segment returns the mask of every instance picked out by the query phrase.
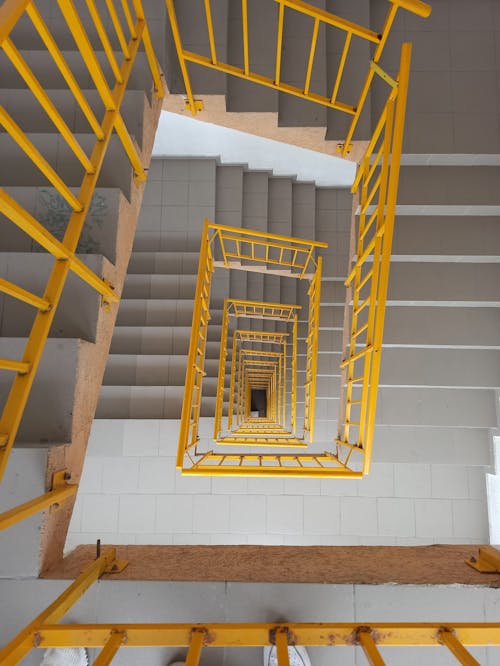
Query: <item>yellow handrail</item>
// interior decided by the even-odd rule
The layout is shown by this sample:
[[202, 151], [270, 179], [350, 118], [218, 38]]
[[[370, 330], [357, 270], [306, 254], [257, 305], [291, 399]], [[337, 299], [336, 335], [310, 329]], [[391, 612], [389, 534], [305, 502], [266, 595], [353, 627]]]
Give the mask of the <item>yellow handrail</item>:
[[[342, 374], [345, 391], [340, 404], [337, 455], [346, 464], [357, 458], [356, 465], [360, 465], [364, 475], [370, 472], [382, 347], [382, 343], [394, 223], [411, 55], [411, 44], [403, 44], [401, 55], [397, 89], [389, 97], [375, 132], [376, 140], [370, 142], [355, 181], [356, 190], [361, 186], [360, 203], [360, 218], [356, 253], [357, 259], [345, 283], [352, 291], [351, 331], [347, 357], [341, 364]], [[370, 162], [378, 140], [380, 144], [375, 162], [380, 170], [378, 178], [372, 183], [375, 170]], [[373, 214], [368, 204], [374, 208]]]
[[[224, 302], [219, 357], [213, 438], [216, 444], [306, 447], [304, 437], [296, 437], [297, 361], [298, 305], [226, 298]], [[264, 273], [273, 259], [282, 266], [295, 266], [297, 273], [288, 272], [284, 276], [310, 280], [307, 352], [306, 414], [304, 429], [310, 438], [313, 432], [314, 406], [321, 275], [321, 256], [315, 256], [315, 249], [325, 247], [325, 243], [229, 227], [205, 221], [200, 256], [180, 429], [177, 465], [186, 474], [196, 469], [208, 474], [231, 474], [231, 458], [214, 458], [211, 452], [203, 451], [197, 434], [201, 395], [201, 380], [204, 374], [204, 352], [208, 334], [207, 327], [210, 316], [209, 299], [212, 270], [216, 267], [250, 270], [249, 263], [262, 262]], [[297, 464], [296, 470], [293, 464], [287, 474], [309, 475], [309, 470], [317, 466], [316, 474], [326, 467], [329, 476], [333, 468], [344, 470], [344, 465], [335, 460], [331, 453], [292, 458]], [[229, 320], [241, 318], [275, 320], [290, 329], [271, 331], [235, 328], [231, 344], [229, 334]], [[256, 467], [254, 457], [239, 453], [238, 466], [244, 473], [257, 474], [262, 465], [266, 466], [265, 476], [276, 470], [268, 459], [260, 457]], [[251, 397], [254, 389], [266, 391], [266, 416], [251, 417]], [[222, 428], [228, 344], [232, 350], [226, 435]], [[288, 384], [287, 349], [292, 351], [292, 382]], [[235, 265], [228, 259], [234, 254], [240, 261]], [[235, 252], [226, 245], [232, 240], [235, 244]], [[286, 346], [290, 334], [293, 338], [291, 347]], [[290, 417], [286, 416], [290, 397]], [[251, 250], [245, 250], [245, 244], [251, 244]], [[263, 347], [275, 344], [276, 349]], [[325, 455], [328, 465], [322, 462]], [[305, 258], [298, 258], [301, 252]]]
[[[119, 298], [113, 287], [76, 257], [76, 250], [112, 135], [116, 130], [138, 179], [146, 179], [141, 157], [120, 114], [122, 103], [140, 46], [144, 44], [156, 94], [163, 98], [163, 87], [158, 66], [152, 48], [141, 0], [133, 0], [134, 16], [128, 4], [126, 15], [127, 28], [123, 27], [117, 15], [112, 13], [111, 18], [115, 30], [119, 30], [125, 56], [115, 69], [114, 83], [110, 86], [104, 76], [79, 13], [71, 0], [57, 0], [62, 19], [77, 42], [77, 47], [107, 109], [101, 121], [97, 119], [69, 64], [65, 59], [34, 0], [5, 0], [0, 8], [0, 47], [57, 131], [82, 167], [82, 179], [78, 194], [74, 193], [63, 168], [54, 168], [7, 111], [0, 106], [0, 123], [13, 140], [70, 206], [71, 213], [62, 242], [53, 235], [10, 195], [0, 188], [0, 212], [55, 258], [54, 265], [41, 295], [31, 293], [5, 280], [0, 281], [0, 291], [33, 307], [36, 313], [21, 360], [3, 359], [2, 368], [15, 373], [0, 419], [0, 479], [5, 470], [66, 280], [72, 271], [101, 295], [106, 303], [118, 302]], [[96, 140], [90, 153], [86, 153], [30, 66], [16, 47], [14, 27], [25, 15], [30, 19], [34, 37], [40, 39], [85, 117]], [[97, 32], [107, 39], [97, 14], [90, 14], [90, 21]], [[113, 3], [107, 2], [108, 11], [114, 12]], [[127, 29], [130, 37], [124, 36]]]
[[[214, 69], [233, 76], [334, 109], [353, 116], [345, 140], [337, 147], [343, 158], [351, 149], [351, 143], [368, 95], [375, 73], [379, 75], [392, 85], [394, 80], [380, 68], [379, 63], [398, 10], [402, 9], [426, 19], [431, 13], [431, 6], [421, 0], [391, 0], [384, 24], [380, 32], [350, 21], [301, 0], [268, 0], [278, 4], [274, 78], [253, 71], [249, 51], [249, 28], [247, 0], [242, 0], [242, 17], [243, 67], [221, 61], [217, 58], [215, 38], [211, 16], [211, 0], [204, 0], [208, 36], [210, 47], [210, 57], [184, 49], [178, 24], [173, 0], [166, 0], [170, 23], [186, 91], [187, 99], [186, 106], [195, 114], [202, 109], [202, 103], [195, 101], [188, 68], [189, 63]], [[285, 8], [299, 13], [307, 20], [313, 20], [312, 33], [305, 68], [304, 85], [300, 87], [283, 81], [282, 66], [286, 51], [284, 36]], [[345, 40], [332, 92], [327, 96], [311, 91], [311, 80], [320, 26], [345, 32]], [[353, 36], [376, 45], [367, 67], [367, 74], [356, 102], [350, 103], [337, 100]]]

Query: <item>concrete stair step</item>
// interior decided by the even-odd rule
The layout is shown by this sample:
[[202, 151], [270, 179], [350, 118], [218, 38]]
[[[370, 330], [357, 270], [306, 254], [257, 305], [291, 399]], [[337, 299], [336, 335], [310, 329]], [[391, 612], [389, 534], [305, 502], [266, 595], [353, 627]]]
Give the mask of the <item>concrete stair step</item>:
[[380, 382], [380, 386], [405, 386], [473, 388], [498, 388], [500, 384], [500, 350], [454, 349], [389, 348], [383, 350]]
[[[92, 342], [96, 340], [98, 318], [101, 306], [101, 296], [74, 274], [70, 271], [49, 336], [56, 338], [80, 338]], [[0, 276], [18, 286], [42, 297], [44, 289], [54, 263], [53, 257], [46, 252], [0, 252]], [[23, 338], [30, 331], [36, 311], [33, 307], [0, 292], [0, 332], [2, 336]], [[88, 255], [79, 256], [83, 263], [99, 276], [109, 273], [109, 265], [101, 255]]]
[[[241, 165], [218, 165], [216, 173], [216, 185], [215, 218], [218, 223], [240, 228], [243, 224], [243, 193], [245, 173], [245, 168]], [[229, 274], [229, 297], [245, 299], [247, 294], [247, 275], [245, 271], [231, 270]]]
[[322, 273], [323, 277], [345, 278], [348, 272], [350, 233], [352, 221], [352, 196], [349, 191], [333, 188], [318, 188], [316, 198], [315, 225], [315, 240], [328, 243], [328, 247], [317, 252], [322, 256]]
[[270, 177], [268, 184], [268, 232], [275, 234], [287, 236], [292, 236], [293, 187], [294, 183], [293, 178], [279, 177]]
[[[176, 234], [161, 234], [157, 231], [149, 230], [142, 231], [139, 227], [135, 235], [134, 240], [133, 253], [142, 252], [146, 253], [155, 252], [194, 253], [199, 257], [200, 241], [201, 233], [198, 237]], [[159, 224], [161, 223], [161, 209], [160, 214], [156, 219]], [[141, 209], [143, 214], [147, 206], [147, 202]], [[158, 204], [152, 208], [160, 208]]]
[[147, 275], [156, 274], [176, 274], [181, 273], [185, 275], [197, 275], [199, 258], [199, 252], [189, 252], [184, 253], [163, 251], [134, 251], [131, 256], [128, 268], [127, 275], [136, 275], [143, 274]]
[[500, 308], [460, 307], [410, 307], [388, 307], [386, 311], [384, 334], [384, 345], [407, 345], [411, 347], [418, 345], [442, 346], [489, 347], [499, 348], [498, 331], [500, 327]]
[[[121, 354], [110, 354], [108, 360], [104, 377], [103, 385], [121, 385], [125, 386], [142, 385], [182, 385], [185, 380], [187, 361], [187, 355]], [[217, 358], [206, 359], [205, 368], [208, 377], [217, 377], [219, 363]], [[230, 364], [226, 364], [226, 372], [230, 373]]]
[[244, 169], [244, 165], [218, 165], [216, 172], [216, 217], [217, 223], [230, 226], [239, 227], [242, 225], [243, 191]]
[[[171, 326], [116, 326], [111, 345], [110, 354], [165, 354], [184, 355], [188, 354], [191, 327]], [[206, 353], [207, 358], [218, 358], [219, 353], [220, 327], [209, 327], [209, 329]]]
[[[76, 339], [49, 339], [46, 344], [16, 439], [16, 445], [47, 446], [67, 444], [72, 441], [74, 399], [79, 365], [86, 343]], [[0, 337], [0, 357], [16, 360], [21, 360], [26, 342], [25, 338]], [[13, 373], [4, 371], [0, 375], [0, 405], [4, 405], [13, 377]]]
[[480, 428], [496, 427], [495, 394], [491, 389], [449, 388], [416, 388], [394, 387], [394, 388], [379, 388], [376, 423], [387, 425], [448, 427]]
[[[197, 0], [183, 0], [174, 3], [179, 28], [183, 43], [183, 48], [203, 55], [210, 56], [210, 49], [205, 14]], [[192, 87], [195, 94], [224, 94], [226, 90], [225, 74], [190, 64], [189, 71]], [[211, 5], [211, 9], [218, 61], [227, 62], [227, 47], [228, 35], [227, 31], [228, 19], [228, 5], [233, 4], [226, 0], [221, 0]], [[170, 93], [181, 94], [185, 92], [184, 84], [177, 57], [174, 50], [171, 57], [167, 59], [166, 76], [167, 83]], [[167, 19], [168, 27], [168, 41], [172, 41], [170, 24]]]
[[400, 173], [398, 196], [398, 206], [405, 205], [416, 205], [420, 207], [433, 205], [448, 206], [500, 206], [500, 194], [498, 188], [498, 184], [500, 177], [500, 166], [440, 166], [421, 166], [402, 166]]
[[122, 296], [126, 299], [194, 299], [196, 284], [196, 275], [162, 274], [147, 275], [147, 274], [132, 275], [128, 274], [126, 279]]
[[[124, 419], [133, 418], [146, 419], [150, 418], [161, 419], [176, 419], [180, 418], [184, 393], [184, 385], [180, 386], [102, 386], [96, 414], [96, 419]], [[215, 397], [202, 398], [201, 409], [201, 416], [213, 416], [215, 408]]]
[[[26, 48], [19, 48], [21, 55], [44, 88], [50, 90], [61, 89], [67, 89], [67, 84], [57, 68], [50, 54], [45, 48], [37, 49], [30, 46]], [[95, 88], [92, 78], [79, 52], [75, 49], [74, 40], [70, 49], [61, 49], [62, 56], [68, 65], [81, 89], [85, 90]], [[152, 82], [146, 55], [139, 51], [127, 87], [129, 91], [137, 90], [150, 93]], [[18, 88], [22, 89], [26, 87], [24, 81], [6, 59], [0, 62], [0, 78], [3, 88]], [[95, 55], [107, 79], [110, 84], [113, 80], [106, 54], [102, 51], [96, 50]], [[124, 56], [115, 51], [115, 56], [120, 63]]]
[[[367, 73], [371, 56], [370, 44], [364, 40], [353, 38], [350, 48], [338, 94], [336, 100], [356, 106]], [[371, 16], [371, 0], [359, 0], [355, 3], [348, 0], [326, 0], [326, 10], [353, 22], [381, 32], [384, 21], [375, 24]], [[334, 87], [345, 39], [345, 33], [330, 27], [326, 33], [327, 93], [331, 95]], [[346, 135], [352, 116], [332, 109], [327, 109], [327, 140], [343, 140]], [[364, 140], [369, 139], [371, 132], [371, 93], [367, 98], [354, 137], [355, 139]], [[387, 98], [387, 86], [384, 91]]]
[[427, 264], [423, 263], [395, 263], [391, 268], [388, 295], [388, 301], [403, 301], [409, 304], [414, 301], [421, 304], [444, 301], [458, 305], [462, 303], [482, 305], [490, 302], [500, 305], [500, 298], [498, 288], [500, 277], [500, 265], [496, 264], [440, 263]]
[[[304, 89], [312, 35], [313, 19], [298, 12], [286, 9], [284, 15], [281, 80], [300, 89]], [[278, 125], [290, 127], [326, 127], [327, 111], [326, 107], [285, 93], [279, 93]], [[326, 35], [328, 31], [322, 22], [319, 30], [316, 46], [314, 63], [311, 75], [310, 86], [310, 91], [323, 96], [327, 95]], [[326, 9], [327, 0], [313, 0], [310, 4], [321, 9]]]
[[[0, 92], [0, 103], [24, 130], [36, 133], [58, 134], [59, 131], [42, 108], [30, 90], [15, 88], [1, 87]], [[90, 127], [72, 93], [69, 89], [59, 88], [52, 89], [48, 88], [45, 91], [72, 132], [82, 134], [88, 133]], [[134, 138], [138, 145], [142, 147], [143, 139], [143, 125], [145, 109], [148, 103], [144, 90], [129, 90], [125, 95], [122, 115], [130, 135]], [[85, 89], [81, 91], [100, 123], [104, 110], [100, 95], [95, 89]]]
[[[163, 326], [167, 325], [190, 326], [192, 321], [193, 307], [193, 301], [190, 299], [122, 299], [117, 318], [117, 325], [124, 326]], [[222, 321], [222, 311], [213, 309], [211, 312], [211, 325], [220, 325]]]
[[489, 441], [488, 430], [484, 428], [469, 428], [457, 427], [452, 424], [448, 427], [383, 425], [379, 424], [375, 430], [374, 437], [373, 458], [374, 462], [399, 463], [419, 463], [427, 465], [436, 464], [478, 466], [490, 464]]
[[[77, 249], [77, 254], [102, 254], [113, 264], [116, 260], [116, 243], [118, 227], [119, 211], [126, 204], [119, 189], [96, 188]], [[71, 212], [70, 207], [55, 188], [49, 187], [3, 187], [6, 192], [58, 239], [62, 240]], [[41, 250], [40, 246], [9, 220], [0, 214], [0, 245], [2, 251], [17, 252], [37, 252]], [[76, 196], [78, 192], [75, 187], [72, 191]]]
[[[46, 178], [30, 159], [22, 152], [6, 133], [0, 133], [0, 152], [4, 158], [0, 164], [0, 180], [4, 186], [30, 187], [28, 186], [41, 187], [46, 186], [47, 182]], [[79, 188], [83, 179], [84, 171], [82, 166], [61, 136], [55, 137], [51, 134], [26, 132], [26, 136], [36, 147], [57, 173], [62, 174], [67, 186]], [[132, 169], [118, 136], [112, 135], [98, 182], [99, 187], [120, 189], [126, 198], [130, 201], [132, 180]], [[95, 136], [89, 133], [83, 134], [79, 133], [74, 136], [88, 156], [95, 144]]]
[[[254, 0], [248, 7], [249, 58], [251, 71], [274, 79], [275, 71], [278, 5], [264, 0]], [[242, 111], [277, 112], [278, 108], [278, 95], [276, 91], [238, 78], [229, 76], [227, 80], [227, 111], [234, 112]], [[243, 67], [243, 48], [241, 4], [237, 2], [230, 2], [228, 17], [228, 58], [230, 63], [236, 66]]]
[[396, 218], [394, 232], [392, 261], [405, 260], [412, 256], [416, 260], [432, 260], [443, 257], [443, 261], [500, 261], [500, 227], [497, 217], [478, 216], [409, 216], [400, 215]]

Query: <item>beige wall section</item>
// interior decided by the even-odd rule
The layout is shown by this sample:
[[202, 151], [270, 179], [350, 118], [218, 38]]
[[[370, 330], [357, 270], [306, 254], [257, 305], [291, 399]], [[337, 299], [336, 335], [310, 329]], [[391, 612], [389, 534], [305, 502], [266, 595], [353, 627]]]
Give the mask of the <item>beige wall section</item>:
[[[117, 576], [113, 575], [113, 580], [213, 581], [295, 583], [365, 584], [376, 585], [388, 583], [422, 585], [453, 584], [500, 587], [500, 574], [482, 574], [465, 564], [465, 560], [477, 554], [477, 547], [469, 545], [437, 545], [417, 547], [371, 546], [320, 546], [296, 547], [247, 545], [249, 546], [122, 546], [117, 545], [118, 558], [130, 561], [128, 567]], [[44, 578], [61, 579], [73, 579], [96, 554], [96, 545], [81, 545], [45, 574]]]
[[[196, 118], [201, 121], [218, 125], [273, 140], [338, 157], [336, 150], [337, 144], [344, 139], [330, 141], [325, 139], [325, 127], [278, 127], [278, 114], [273, 112], [226, 112], [226, 99], [224, 95], [203, 95], [198, 97], [203, 102], [203, 110], [197, 114]], [[190, 111], [185, 108], [185, 96], [176, 94], [167, 94], [164, 100], [163, 110], [182, 115], [190, 115]], [[346, 159], [359, 163], [368, 142], [364, 141], [353, 142], [353, 149]]]
[[[99, 314], [95, 344], [83, 341], [79, 343], [81, 347], [74, 398], [71, 444], [51, 448], [48, 457], [46, 481], [48, 488], [53, 471], [64, 469], [71, 473], [71, 483], [78, 483], [81, 477], [87, 444], [99, 394], [119, 304], [112, 304], [109, 312], [102, 308]], [[120, 198], [119, 225], [116, 248], [116, 265], [104, 260], [103, 277], [109, 280], [119, 294], [121, 294], [134, 239], [136, 225], [141, 207], [145, 184], [138, 184], [132, 181], [130, 204], [122, 194]], [[40, 570], [43, 571], [61, 559], [75, 499], [70, 497], [59, 511], [45, 512], [42, 530], [40, 550]], [[142, 164], [149, 165], [154, 140], [161, 110], [161, 100], [153, 97], [152, 108], [145, 102], [143, 146], [142, 152], [137, 145]]]

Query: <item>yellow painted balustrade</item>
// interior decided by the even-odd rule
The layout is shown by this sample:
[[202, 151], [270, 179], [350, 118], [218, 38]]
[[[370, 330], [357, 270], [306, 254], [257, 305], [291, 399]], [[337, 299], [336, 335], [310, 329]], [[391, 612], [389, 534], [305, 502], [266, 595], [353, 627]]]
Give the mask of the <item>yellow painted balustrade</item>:
[[[123, 119], [121, 108], [139, 50], [143, 48], [149, 65], [155, 95], [162, 99], [164, 91], [141, 0], [120, 0], [120, 12], [117, 11], [115, 0], [109, 0], [105, 4], [87, 0], [87, 13], [70, 0], [57, 0], [60, 23], [73, 39], [104, 108], [101, 119], [96, 116], [91, 102], [78, 82], [78, 77], [60, 49], [45, 18], [45, 5], [31, 0], [5, 0], [0, 7], [0, 48], [10, 67], [20, 76], [28, 90], [57, 130], [53, 142], [60, 137], [81, 166], [81, 184], [76, 194], [68, 183], [63, 165], [55, 167], [32, 141], [13, 116], [0, 105], [0, 124], [18, 148], [69, 206], [71, 212], [62, 241], [57, 238], [4, 189], [0, 187], [0, 214], [30, 237], [36, 245], [52, 255], [54, 261], [47, 283], [42, 286], [40, 294], [32, 293], [5, 279], [0, 279], [0, 292], [33, 307], [34, 318], [21, 359], [0, 359], [0, 371], [12, 373], [12, 381], [0, 417], [0, 478], [4, 473], [30, 393], [31, 389], [68, 275], [72, 272], [101, 295], [104, 305], [118, 301], [118, 295], [111, 284], [89, 268], [75, 255], [112, 134], [117, 133], [138, 182], [146, 180], [146, 171], [140, 155]], [[87, 123], [94, 142], [90, 153], [86, 152], [15, 43], [15, 28], [21, 19], [32, 31], [34, 41], [43, 45], [57, 74], [61, 76]], [[85, 27], [90, 25], [98, 36], [112, 72], [112, 83], [108, 82]], [[120, 46], [119, 56], [115, 52], [111, 42], [116, 38]], [[26, 514], [21, 510], [17, 515], [20, 520]]]

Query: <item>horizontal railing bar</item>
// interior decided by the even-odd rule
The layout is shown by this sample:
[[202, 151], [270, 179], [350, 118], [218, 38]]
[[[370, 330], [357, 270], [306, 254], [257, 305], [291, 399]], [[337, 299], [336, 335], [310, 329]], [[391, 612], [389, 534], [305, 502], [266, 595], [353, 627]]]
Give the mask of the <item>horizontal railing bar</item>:
[[[193, 629], [203, 629], [211, 638], [210, 647], [248, 646], [255, 647], [270, 645], [272, 633], [283, 625], [266, 623], [168, 624], [46, 624], [40, 626], [40, 637], [44, 647], [100, 647], [106, 643], [112, 631], [124, 632], [128, 638], [123, 649], [133, 647], [188, 646]], [[333, 645], [353, 646], [359, 629], [371, 630], [377, 645], [392, 646], [417, 646], [442, 647], [439, 641], [440, 631], [452, 631], [461, 644], [472, 646], [500, 645], [500, 623], [451, 623], [444, 621], [440, 623], [367, 622], [363, 623], [286, 623], [287, 630], [292, 633], [297, 644], [308, 646]]]
[[16, 372], [20, 374], [26, 374], [30, 371], [31, 365], [30, 363], [2, 358], [0, 358], [0, 369], [10, 371]]
[[371, 345], [366, 347], [352, 355], [347, 358], [340, 363], [340, 368], [344, 368], [350, 364], [358, 360], [364, 356], [373, 352], [373, 348]]
[[90, 160], [48, 95], [21, 54], [9, 38], [3, 43], [3, 49], [9, 59], [30, 90], [67, 144], [81, 164], [87, 173], [93, 173], [94, 168]]
[[104, 137], [101, 126], [90, 106], [65, 59], [64, 58], [52, 34], [43, 20], [41, 15], [32, 1], [27, 8], [27, 13], [31, 20], [34, 26], [52, 57], [56, 65], [88, 122], [96, 137], [101, 141]]
[[316, 103], [355, 116], [355, 107], [336, 101], [332, 103], [329, 98], [315, 93], [304, 94], [303, 89], [282, 82], [276, 83], [274, 79], [267, 77], [263, 75], [250, 72], [246, 75], [243, 68], [219, 62], [214, 66], [209, 57], [183, 50], [181, 55], [186, 61], [191, 62], [217, 70], [279, 91], [288, 93], [293, 95]]
[[373, 43], [380, 43], [380, 34], [372, 30], [352, 22], [302, 1], [303, 0], [274, 0], [277, 2], [282, 3], [289, 8], [294, 9], [303, 14], [316, 18], [325, 23], [355, 35]]
[[38, 296], [0, 277], [0, 291], [10, 296], [28, 304], [44, 312], [50, 310], [51, 304], [48, 300]]
[[43, 174], [67, 202], [75, 212], [81, 212], [83, 208], [77, 197], [71, 191], [59, 175], [53, 168], [9, 114], [0, 105], [0, 123], [18, 146], [27, 156], [31, 161]]

